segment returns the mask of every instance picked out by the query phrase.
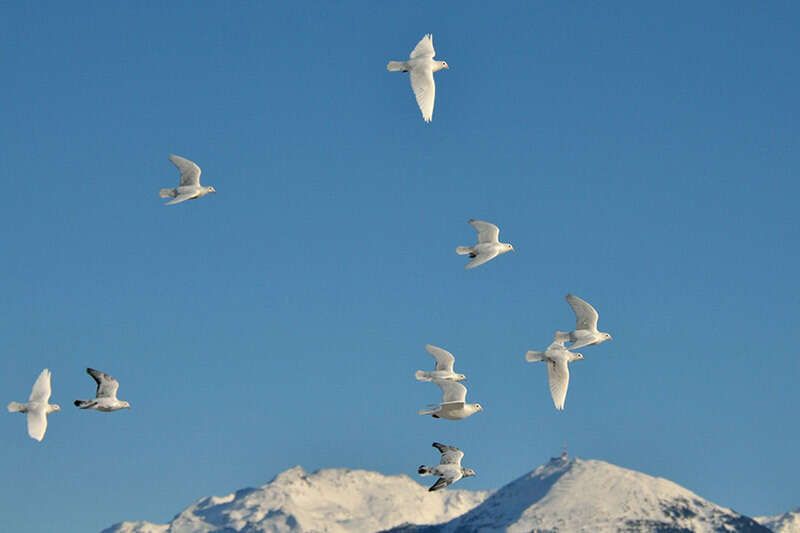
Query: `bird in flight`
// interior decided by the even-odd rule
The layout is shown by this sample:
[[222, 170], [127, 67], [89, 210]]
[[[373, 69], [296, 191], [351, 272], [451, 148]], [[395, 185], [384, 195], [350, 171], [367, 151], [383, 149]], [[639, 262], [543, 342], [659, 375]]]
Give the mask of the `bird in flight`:
[[511, 244], [499, 242], [499, 229], [495, 224], [479, 220], [471, 219], [467, 222], [472, 225], [478, 233], [478, 243], [473, 246], [460, 246], [456, 248], [456, 253], [460, 255], [468, 255], [472, 259], [464, 268], [471, 269], [481, 265], [493, 259], [499, 255], [515, 250]]
[[435, 94], [436, 89], [433, 74], [440, 70], [450, 68], [445, 61], [434, 60], [435, 53], [431, 34], [427, 34], [419, 42], [410, 54], [409, 59], [405, 61], [388, 61], [387, 70], [392, 71], [409, 72], [411, 86], [414, 93], [423, 118], [426, 123], [431, 122], [434, 108]]
[[56, 404], [49, 404], [49, 399], [51, 395], [51, 373], [48, 369], [44, 369], [40, 374], [34, 384], [27, 404], [12, 402], [8, 405], [8, 411], [23, 413], [27, 414], [27, 427], [29, 436], [33, 439], [41, 442], [44, 438], [48, 423], [47, 416], [49, 413], [60, 411], [60, 406]]
[[190, 160], [176, 155], [170, 155], [169, 159], [178, 169], [180, 173], [180, 180], [178, 188], [162, 188], [159, 193], [161, 198], [173, 198], [164, 205], [171, 205], [194, 199], [200, 198], [210, 193], [216, 193], [214, 186], [201, 186], [200, 181], [201, 169], [197, 164]]
[[87, 367], [86, 372], [93, 378], [97, 385], [95, 398], [91, 400], [75, 400], [74, 405], [81, 409], [91, 409], [104, 412], [111, 412], [126, 408], [130, 409], [129, 402], [117, 399], [116, 395], [119, 387], [118, 381], [110, 375], [100, 371]]
[[464, 477], [470, 477], [476, 475], [475, 471], [469, 468], [462, 467], [461, 463], [464, 453], [458, 448], [435, 442], [431, 445], [438, 449], [441, 454], [439, 465], [431, 466], [421, 465], [418, 469], [418, 473], [423, 476], [433, 475], [440, 477], [428, 490], [432, 492], [446, 487], [456, 482]]

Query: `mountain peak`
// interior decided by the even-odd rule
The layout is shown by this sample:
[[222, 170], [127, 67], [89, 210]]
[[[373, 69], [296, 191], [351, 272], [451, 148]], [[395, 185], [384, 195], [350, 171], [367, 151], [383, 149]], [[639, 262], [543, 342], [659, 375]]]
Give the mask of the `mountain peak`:
[[445, 531], [463, 530], [472, 531], [491, 530], [526, 531], [607, 531], [633, 530], [638, 531], [768, 531], [753, 520], [704, 499], [690, 491], [666, 479], [655, 477], [597, 460], [570, 459], [563, 456], [550, 461], [503, 487], [474, 509], [446, 525]]

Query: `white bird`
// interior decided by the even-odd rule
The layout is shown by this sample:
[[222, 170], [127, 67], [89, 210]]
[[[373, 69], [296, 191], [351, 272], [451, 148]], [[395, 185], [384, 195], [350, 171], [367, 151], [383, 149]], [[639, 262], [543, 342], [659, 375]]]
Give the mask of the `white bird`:
[[200, 181], [201, 169], [197, 164], [190, 160], [176, 155], [170, 155], [169, 160], [177, 167], [180, 172], [180, 182], [178, 188], [162, 188], [159, 193], [161, 198], [174, 198], [164, 205], [170, 205], [179, 203], [189, 200], [200, 198], [210, 193], [216, 193], [214, 186], [201, 186]]
[[570, 332], [556, 331], [554, 336], [554, 340], [573, 343], [568, 348], [572, 350], [581, 348], [587, 346], [599, 344], [612, 339], [611, 335], [607, 333], [598, 331], [597, 326], [599, 316], [596, 310], [588, 303], [582, 299], [572, 294], [567, 294], [566, 299], [576, 315], [576, 326], [574, 331]]
[[434, 108], [435, 94], [435, 84], [433, 74], [440, 70], [449, 68], [445, 61], [434, 60], [435, 53], [431, 34], [426, 34], [419, 42], [410, 54], [409, 61], [388, 61], [387, 70], [394, 71], [409, 72], [411, 85], [425, 122], [431, 122]]
[[452, 484], [464, 477], [470, 477], [476, 475], [475, 471], [469, 468], [462, 467], [461, 463], [464, 453], [458, 448], [435, 442], [431, 445], [441, 452], [440, 464], [436, 466], [431, 466], [421, 465], [418, 469], [418, 473], [423, 476], [434, 475], [439, 477], [435, 484], [429, 488], [429, 491], [436, 491]]
[[75, 400], [73, 404], [81, 409], [91, 409], [104, 412], [110, 412], [126, 408], [130, 409], [130, 404], [126, 401], [118, 400], [116, 396], [119, 385], [118, 381], [110, 375], [100, 371], [88, 367], [86, 371], [94, 380], [97, 384], [95, 400]]
[[568, 363], [574, 361], [583, 359], [583, 355], [579, 353], [573, 353], [565, 348], [563, 341], [555, 341], [549, 345], [545, 352], [535, 351], [528, 351], [525, 357], [528, 362], [532, 362], [543, 361], [547, 363], [548, 377], [549, 386], [554, 405], [557, 410], [563, 410], [569, 384], [569, 372]]
[[416, 371], [415, 376], [418, 381], [424, 381], [428, 382], [435, 379], [457, 381], [463, 381], [467, 377], [463, 374], [455, 373], [453, 368], [455, 359], [451, 353], [439, 347], [428, 344], [424, 347], [434, 358], [436, 362], [434, 371], [426, 371], [420, 370]]
[[40, 374], [34, 384], [27, 404], [15, 402], [8, 403], [8, 412], [18, 412], [27, 414], [27, 423], [28, 433], [31, 438], [39, 441], [43, 441], [47, 427], [47, 415], [60, 410], [60, 406], [56, 404], [49, 404], [48, 402], [51, 395], [51, 373], [48, 369], [44, 369]]
[[511, 244], [499, 242], [499, 229], [495, 224], [479, 220], [471, 219], [467, 222], [472, 225], [478, 233], [478, 243], [474, 246], [460, 246], [456, 248], [456, 253], [460, 255], [468, 255], [472, 260], [464, 267], [467, 269], [475, 268], [491, 260], [497, 256], [515, 250]]
[[450, 420], [461, 420], [483, 410], [482, 406], [477, 403], [470, 404], [466, 402], [467, 388], [460, 383], [453, 381], [434, 379], [433, 381], [442, 391], [443, 395], [441, 404], [436, 405], [432, 405], [425, 409], [419, 411], [419, 415], [430, 415], [434, 418], [442, 418]]

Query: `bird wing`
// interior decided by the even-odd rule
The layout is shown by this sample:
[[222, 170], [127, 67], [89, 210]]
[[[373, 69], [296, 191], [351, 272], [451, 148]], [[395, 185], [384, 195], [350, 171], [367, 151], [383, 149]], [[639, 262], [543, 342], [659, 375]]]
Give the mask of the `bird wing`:
[[46, 404], [48, 402], [51, 395], [51, 373], [48, 369], [44, 369], [40, 374], [33, 385], [29, 399], [29, 402], [41, 402]]
[[116, 398], [116, 394], [119, 387], [118, 381], [110, 375], [100, 371], [91, 368], [87, 368], [86, 371], [94, 380], [97, 384], [96, 395], [97, 398]]
[[432, 59], [435, 55], [435, 52], [432, 40], [432, 34], [425, 34], [415, 47], [410, 54], [410, 59], [422, 58], [427, 57]]
[[43, 440], [47, 427], [47, 418], [44, 405], [40, 405], [34, 409], [27, 411], [27, 423], [28, 433], [31, 438], [39, 441]]
[[436, 379], [438, 380], [433, 380], [440, 388], [443, 394], [442, 403], [448, 403], [459, 402], [464, 403], [466, 399], [467, 390], [465, 386], [458, 382]]
[[493, 250], [489, 252], [480, 253], [468, 263], [465, 267], [465, 269], [471, 269], [481, 265], [491, 260], [497, 256], [499, 252], [497, 250]]
[[448, 464], [452, 464], [460, 466], [464, 453], [459, 449], [455, 447], [435, 442], [433, 445], [441, 452], [440, 465]]
[[472, 225], [478, 233], [478, 244], [489, 243], [499, 243], [499, 227], [494, 224], [479, 220], [472, 219], [468, 221], [470, 225]]
[[163, 205], [171, 205], [176, 204], [192, 199], [196, 197], [196, 193], [190, 193], [186, 194], [182, 194], [177, 196], [172, 200], [168, 202], [167, 202]]
[[430, 65], [424, 66], [419, 65], [414, 67], [410, 70], [410, 82], [419, 108], [425, 121], [429, 123], [432, 119], [432, 115], [434, 110], [435, 94], [435, 84], [432, 69]]
[[447, 466], [443, 467], [441, 466], [437, 469], [440, 476], [436, 483], [428, 489], [432, 492], [448, 486], [462, 478], [463, 474], [462, 474], [460, 466], [457, 467], [453, 466]]
[[449, 352], [439, 347], [428, 344], [425, 347], [429, 354], [433, 356], [436, 361], [435, 371], [444, 371], [453, 372], [454, 362], [454, 356]]
[[452, 483], [453, 482], [444, 477], [440, 477], [428, 490], [431, 492], [436, 491], [438, 490], [446, 487]]
[[564, 359], [552, 360], [551, 358], [548, 362], [548, 379], [551, 395], [556, 409], [563, 411], [569, 382], [569, 371], [567, 361]]
[[180, 173], [180, 186], [192, 185], [199, 186], [200, 182], [201, 169], [197, 164], [190, 160], [176, 155], [170, 155], [169, 158], [172, 163], [177, 167]]
[[567, 301], [572, 308], [576, 316], [576, 329], [578, 330], [583, 329], [594, 330], [596, 329], [599, 316], [596, 310], [588, 303], [582, 299], [569, 293], [566, 297]]

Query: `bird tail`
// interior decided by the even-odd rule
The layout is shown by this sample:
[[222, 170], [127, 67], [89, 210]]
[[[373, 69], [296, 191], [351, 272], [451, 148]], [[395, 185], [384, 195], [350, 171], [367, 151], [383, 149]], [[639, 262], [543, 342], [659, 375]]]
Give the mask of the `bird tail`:
[[525, 356], [526, 361], [533, 362], [544, 361], [544, 352], [538, 351], [528, 351]]
[[425, 465], [421, 465], [418, 469], [418, 474], [424, 476], [433, 475], [433, 469], [430, 467]]
[[432, 380], [426, 371], [419, 370], [415, 372], [415, 376], [416, 380], [420, 381], [429, 382]]
[[23, 404], [16, 402], [10, 402], [7, 407], [8, 411], [13, 413], [14, 412], [26, 412], [26, 406]]
[[456, 249], [456, 253], [459, 255], [466, 255], [474, 253], [472, 247], [466, 246], [458, 246]]
[[430, 405], [426, 408], [418, 411], [419, 416], [420, 415], [430, 415], [435, 414], [438, 410], [439, 412], [440, 406], [438, 405]]
[[566, 342], [570, 341], [571, 336], [569, 332], [557, 331], [554, 334], [554, 342]]
[[162, 188], [159, 192], [159, 196], [162, 198], [173, 198], [177, 196], [177, 192], [175, 189], [171, 188]]
[[93, 404], [93, 401], [89, 400], [76, 400], [73, 402], [75, 406], [81, 409], [85, 409], [89, 407]]
[[387, 65], [387, 71], [399, 71], [404, 72], [408, 70], [406, 62], [396, 61], [389, 61]]

